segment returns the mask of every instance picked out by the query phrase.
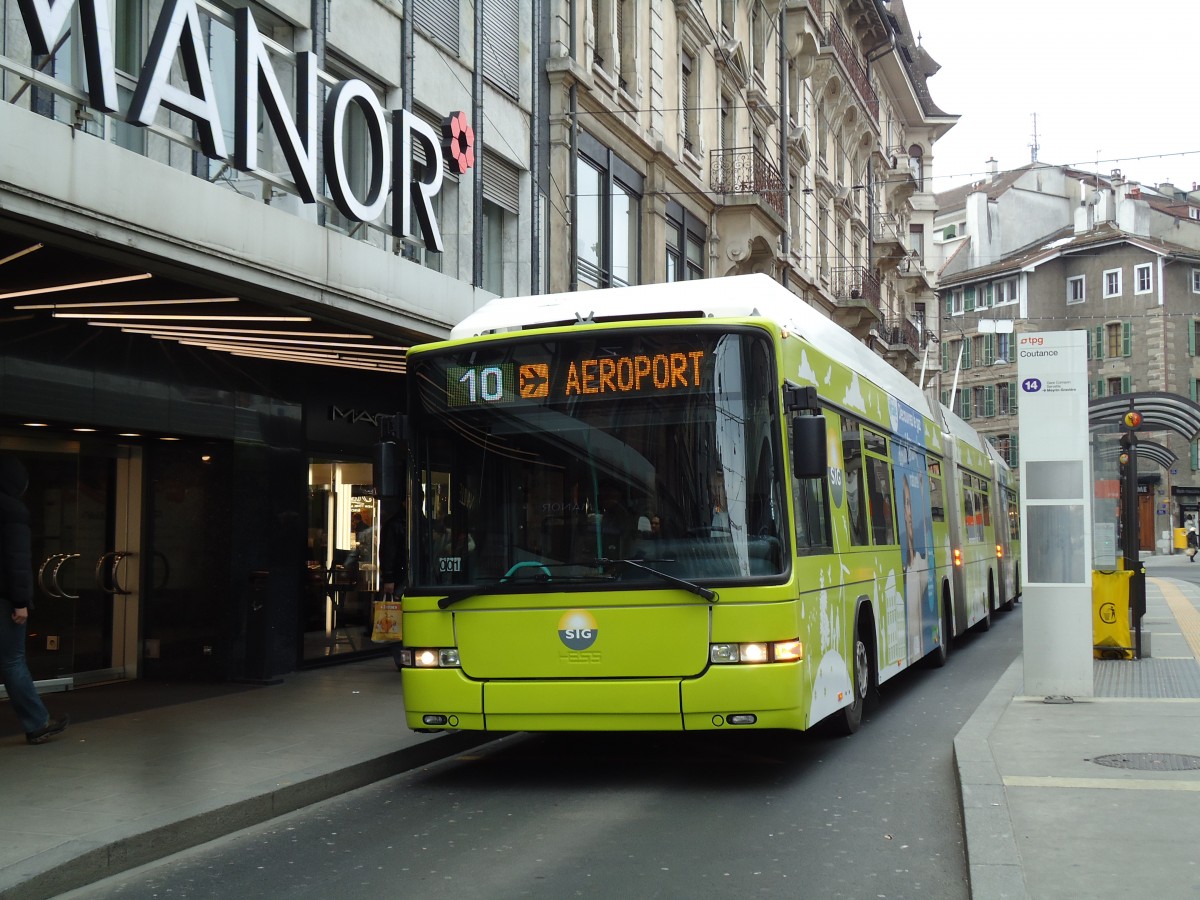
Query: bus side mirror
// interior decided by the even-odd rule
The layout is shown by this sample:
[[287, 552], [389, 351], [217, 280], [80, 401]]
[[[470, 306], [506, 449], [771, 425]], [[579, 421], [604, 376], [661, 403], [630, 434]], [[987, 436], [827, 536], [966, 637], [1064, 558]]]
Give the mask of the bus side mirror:
[[825, 476], [827, 468], [826, 417], [809, 415], [796, 417], [792, 420], [791, 441], [793, 476], [798, 479], [821, 478]]

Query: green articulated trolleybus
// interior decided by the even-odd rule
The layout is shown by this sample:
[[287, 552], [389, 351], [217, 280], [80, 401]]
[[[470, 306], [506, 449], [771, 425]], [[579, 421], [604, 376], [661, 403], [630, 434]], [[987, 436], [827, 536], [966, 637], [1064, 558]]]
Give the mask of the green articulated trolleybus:
[[865, 700], [876, 686], [920, 661], [942, 665], [955, 635], [989, 626], [992, 612], [1016, 599], [1015, 561], [1019, 552], [1007, 467], [973, 430], [841, 329], [766, 275], [749, 275], [576, 293], [492, 300], [453, 329], [450, 340], [414, 347], [408, 355], [409, 530], [411, 562], [403, 604], [402, 672], [407, 722], [412, 729], [507, 731], [805, 729], [828, 718], [847, 734], [859, 728]]

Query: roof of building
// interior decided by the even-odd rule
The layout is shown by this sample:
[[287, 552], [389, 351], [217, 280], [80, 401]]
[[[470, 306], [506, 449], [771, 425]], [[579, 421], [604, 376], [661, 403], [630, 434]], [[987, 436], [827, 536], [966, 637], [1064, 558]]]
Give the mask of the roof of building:
[[915, 93], [925, 114], [931, 117], [958, 117], [943, 110], [933, 101], [928, 85], [928, 79], [938, 72], [941, 67], [919, 42], [914, 42], [912, 29], [909, 23], [903, 0], [890, 0], [890, 15], [896, 26], [896, 47], [900, 58], [912, 82]]
[[998, 274], [1013, 272], [1036, 267], [1049, 260], [1088, 248], [1120, 242], [1130, 243], [1157, 254], [1200, 260], [1200, 251], [1161, 239], [1123, 231], [1110, 222], [1104, 222], [1085, 232], [1075, 234], [1073, 226], [1066, 226], [988, 265], [944, 275], [940, 278], [939, 289], [979, 281]]

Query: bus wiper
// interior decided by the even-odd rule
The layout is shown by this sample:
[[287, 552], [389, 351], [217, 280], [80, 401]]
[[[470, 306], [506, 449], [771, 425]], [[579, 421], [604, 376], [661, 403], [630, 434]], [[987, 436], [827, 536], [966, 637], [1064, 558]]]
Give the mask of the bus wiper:
[[512, 582], [502, 579], [495, 582], [465, 587], [461, 592], [448, 595], [438, 600], [439, 609], [445, 609], [459, 602], [482, 594], [504, 592], [506, 588], [510, 593], [514, 586]]
[[600, 559], [596, 562], [603, 564], [618, 564], [628, 566], [652, 575], [659, 579], [698, 596], [711, 603], [718, 602], [719, 598], [716, 592], [701, 586], [695, 583], [669, 574], [644, 564], [640, 560], [626, 559]]

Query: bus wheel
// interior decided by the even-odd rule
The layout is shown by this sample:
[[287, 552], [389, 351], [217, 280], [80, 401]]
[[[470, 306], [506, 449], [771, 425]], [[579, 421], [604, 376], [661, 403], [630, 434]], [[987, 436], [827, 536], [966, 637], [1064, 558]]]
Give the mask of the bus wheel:
[[952, 637], [948, 593], [944, 590], [939, 605], [940, 637], [939, 645], [927, 658], [930, 666], [934, 668], [940, 668], [944, 666], [948, 659]]
[[850, 705], [842, 709], [837, 731], [847, 736], [856, 732], [860, 727], [866, 700], [871, 685], [871, 672], [868, 646], [863, 639], [860, 632], [860, 622], [856, 619], [854, 635], [852, 672], [853, 684], [853, 699]]

